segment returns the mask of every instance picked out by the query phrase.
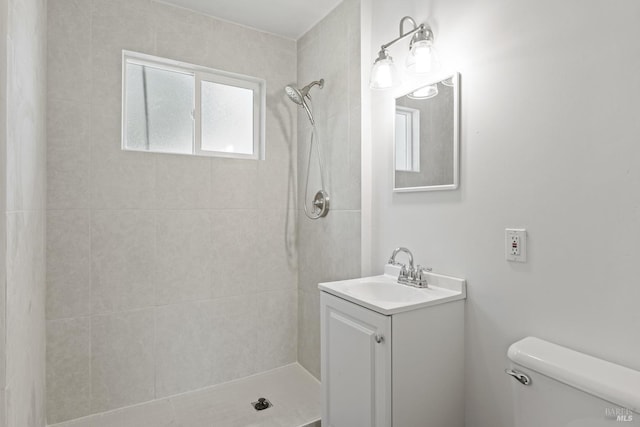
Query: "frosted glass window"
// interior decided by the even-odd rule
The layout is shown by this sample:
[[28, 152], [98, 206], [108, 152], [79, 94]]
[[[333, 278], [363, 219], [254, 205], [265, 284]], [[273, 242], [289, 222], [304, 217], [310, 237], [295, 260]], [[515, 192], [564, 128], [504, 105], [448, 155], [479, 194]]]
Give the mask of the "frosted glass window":
[[180, 72], [165, 70], [152, 67], [129, 63], [126, 67], [127, 90], [126, 97], [126, 149], [173, 153], [192, 153], [193, 145], [194, 76]]
[[249, 89], [206, 81], [202, 81], [201, 89], [202, 117], [201, 121], [202, 131], [202, 150], [211, 151], [251, 154], [254, 152], [253, 123], [254, 117], [253, 105], [254, 96], [253, 91]]
[[261, 79], [132, 52], [123, 51], [123, 134], [122, 148], [127, 150], [257, 159], [264, 158], [264, 136], [265, 82]]

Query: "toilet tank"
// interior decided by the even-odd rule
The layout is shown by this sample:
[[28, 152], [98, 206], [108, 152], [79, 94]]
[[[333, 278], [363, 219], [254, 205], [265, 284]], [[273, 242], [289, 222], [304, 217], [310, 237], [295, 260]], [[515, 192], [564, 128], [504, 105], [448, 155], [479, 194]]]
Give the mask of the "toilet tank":
[[533, 337], [529, 337], [513, 344], [509, 349], [508, 355], [511, 362], [509, 371], [518, 374], [524, 374], [529, 381], [527, 385], [514, 378], [512, 389], [515, 419], [513, 423], [514, 427], [587, 427], [640, 426], [640, 372], [618, 365], [551, 343]]

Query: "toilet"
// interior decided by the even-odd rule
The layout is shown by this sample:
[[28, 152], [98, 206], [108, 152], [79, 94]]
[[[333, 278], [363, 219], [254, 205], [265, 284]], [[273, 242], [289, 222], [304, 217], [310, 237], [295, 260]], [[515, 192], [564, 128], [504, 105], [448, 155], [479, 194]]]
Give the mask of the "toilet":
[[528, 337], [511, 345], [508, 352], [510, 367], [505, 372], [514, 377], [512, 388], [515, 420], [512, 424], [516, 427], [585, 427], [640, 426], [640, 372], [618, 365], [533, 337]]

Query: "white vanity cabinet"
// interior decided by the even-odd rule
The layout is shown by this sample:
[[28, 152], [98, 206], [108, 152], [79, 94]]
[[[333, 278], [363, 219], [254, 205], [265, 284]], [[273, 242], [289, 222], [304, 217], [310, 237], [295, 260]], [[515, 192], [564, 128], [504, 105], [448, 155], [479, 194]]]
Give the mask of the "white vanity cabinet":
[[[352, 281], [334, 282], [321, 284], [321, 350], [322, 396], [323, 403], [322, 424], [327, 427], [464, 427], [464, 282], [461, 278], [463, 288], [456, 298], [443, 289], [444, 298], [432, 298], [429, 303], [391, 308], [378, 306], [370, 301], [362, 301], [340, 285], [366, 279], [356, 279]], [[440, 290], [433, 288], [429, 291], [434, 295]]]
[[391, 344], [392, 338], [391, 317], [380, 314], [326, 293], [321, 292], [321, 361], [323, 401], [327, 404], [323, 407], [322, 426], [360, 426], [383, 427], [391, 425]]

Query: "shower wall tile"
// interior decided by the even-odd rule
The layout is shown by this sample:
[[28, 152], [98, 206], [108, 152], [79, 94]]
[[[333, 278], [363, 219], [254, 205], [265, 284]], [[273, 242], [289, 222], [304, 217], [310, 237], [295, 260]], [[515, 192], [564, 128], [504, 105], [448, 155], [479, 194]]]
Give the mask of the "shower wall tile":
[[330, 280], [340, 280], [360, 277], [360, 269], [361, 249], [360, 245], [361, 237], [361, 216], [360, 211], [336, 211], [331, 221], [328, 221], [327, 246], [331, 248], [330, 252], [324, 254], [328, 259], [327, 274]]
[[176, 8], [168, 5], [158, 4], [156, 8], [155, 20], [156, 32], [156, 55], [184, 62], [207, 66], [212, 62], [210, 58], [214, 54], [217, 41], [214, 37], [214, 30], [210, 17], [185, 9]]
[[212, 355], [210, 342], [216, 327], [211, 321], [211, 315], [207, 310], [207, 306], [197, 302], [191, 302], [163, 307], [155, 309], [155, 324], [157, 340], [155, 344], [156, 364], [156, 374], [155, 387], [157, 396], [162, 397], [200, 388], [212, 383], [213, 379]]
[[303, 366], [312, 374], [317, 378], [321, 377], [320, 366], [320, 297], [319, 292], [310, 292], [300, 291], [299, 296], [298, 319], [298, 361]]
[[318, 39], [321, 29], [321, 25], [322, 21], [321, 21], [310, 29], [303, 35], [297, 40], [297, 44], [298, 56], [303, 51], [309, 49], [310, 45]]
[[[360, 269], [359, 261], [360, 253], [360, 211], [333, 211], [323, 220], [311, 220], [305, 217], [303, 212], [299, 212], [300, 234], [306, 240], [315, 244], [301, 244], [299, 248], [300, 267], [299, 278], [299, 288], [302, 292], [315, 293], [319, 292], [317, 287], [318, 283], [360, 277]], [[332, 248], [328, 252], [327, 248]]]
[[158, 209], [204, 209], [210, 206], [211, 184], [210, 180], [211, 172], [211, 159], [203, 157], [177, 156], [159, 155], [156, 161], [156, 178], [155, 182], [156, 192], [156, 203]]
[[90, 165], [91, 160], [90, 139], [90, 111], [89, 104], [71, 101], [49, 98], [48, 102], [47, 129], [47, 208], [52, 209], [68, 209], [89, 208], [90, 194], [90, 180], [91, 176]]
[[213, 209], [256, 209], [258, 206], [258, 161], [218, 158], [214, 158], [211, 163], [210, 196], [210, 204]]
[[92, 304], [93, 314], [127, 310], [154, 306], [154, 274], [156, 223], [156, 214], [152, 211], [121, 210], [123, 211], [97, 211], [93, 213], [91, 228], [92, 238]]
[[[327, 119], [324, 133], [326, 142], [324, 146], [328, 167], [329, 185], [332, 195], [332, 206], [336, 209], [345, 209], [348, 204], [348, 197], [353, 195], [353, 191], [349, 189], [354, 188], [349, 181], [349, 170], [350, 162], [348, 153], [349, 149], [349, 118], [347, 113], [343, 115], [333, 116]], [[359, 199], [359, 191], [357, 195]]]
[[279, 289], [294, 289], [297, 285], [297, 273], [296, 228], [296, 210], [270, 210], [264, 209], [258, 217], [258, 231], [255, 242], [259, 256], [256, 267], [260, 274], [258, 287], [260, 291]]
[[360, 107], [360, 102], [362, 89], [361, 66], [361, 45], [360, 8], [359, 1], [355, 1], [349, 6], [348, 17], [347, 51], [348, 61], [348, 78], [347, 80], [349, 89], [348, 96], [349, 107], [352, 108], [355, 106]]
[[113, 107], [120, 106], [122, 74], [122, 50], [128, 50], [153, 54], [155, 50], [155, 39], [154, 24], [150, 0], [92, 0], [91, 37], [92, 44], [91, 55], [92, 67], [92, 91], [91, 98], [97, 105]]
[[91, 134], [92, 154], [91, 165], [92, 177], [91, 181], [92, 189], [92, 195], [91, 205], [92, 209], [153, 209], [155, 205], [156, 173], [156, 155], [154, 154], [121, 150], [121, 121], [120, 110], [104, 110], [103, 106], [92, 105]]
[[38, 210], [11, 212], [6, 214], [6, 269], [6, 371], [7, 427], [21, 427], [28, 424], [30, 419], [35, 423], [43, 422], [45, 399], [45, 315], [45, 250], [44, 246], [45, 226], [44, 211]]
[[[328, 243], [326, 238], [327, 221], [319, 220], [312, 220], [306, 217], [304, 211], [298, 211], [299, 239], [298, 257], [299, 261], [298, 286], [299, 292], [318, 292], [317, 284], [326, 278], [326, 266], [328, 263], [328, 258], [323, 256], [325, 247]], [[314, 244], [307, 244], [307, 242], [314, 242]]]
[[[323, 149], [328, 185], [331, 201], [331, 210], [328, 216], [319, 220], [309, 220], [301, 209], [298, 215], [298, 254], [299, 258], [298, 289], [298, 361], [318, 378], [320, 374], [319, 303], [318, 283], [360, 276], [361, 143], [360, 120], [360, 45], [360, 4], [358, 0], [345, 0], [298, 41], [298, 85], [304, 85], [319, 78], [325, 78], [325, 88], [316, 91], [313, 98], [318, 132]], [[304, 203], [304, 182], [307, 171], [310, 127], [306, 116], [300, 111], [298, 115], [298, 184], [299, 205]], [[310, 183], [311, 198], [320, 185], [317, 165], [312, 165]]]
[[163, 305], [185, 301], [192, 301], [210, 298], [212, 277], [211, 254], [213, 243], [211, 236], [211, 218], [207, 211], [176, 210], [159, 212], [157, 216], [156, 238], [157, 244], [157, 255], [155, 264], [156, 284], [156, 305]]
[[[72, 100], [78, 102], [86, 102], [90, 99], [91, 91], [91, 37], [91, 1], [83, 0], [56, 0], [48, 2], [47, 13], [47, 39], [54, 42], [48, 44], [47, 74], [48, 78], [48, 100]], [[49, 113], [54, 112], [50, 107]]]
[[91, 397], [91, 410], [95, 413], [151, 400], [155, 397], [154, 388], [154, 312], [150, 309], [91, 317], [91, 378], [92, 382]]
[[217, 384], [257, 373], [257, 360], [260, 356], [257, 351], [257, 336], [261, 323], [257, 315], [257, 298], [252, 295], [244, 295], [240, 297], [225, 298], [204, 302], [207, 311], [212, 318], [212, 322], [215, 336], [207, 343], [212, 347], [214, 356], [212, 360], [213, 372], [213, 384]]
[[181, 304], [163, 307], [156, 310], [156, 362], [157, 366], [156, 381], [156, 393], [158, 397], [164, 397], [249, 375], [256, 372], [257, 348], [256, 339], [260, 323], [256, 315], [256, 298], [238, 297], [230, 297], [213, 300]]
[[3, 59], [1, 75], [0, 106], [1, 152], [0, 157], [3, 167], [0, 182], [2, 224], [0, 234], [2, 245], [0, 266], [1, 272], [0, 323], [0, 425], [6, 427], [45, 426], [45, 346], [46, 338], [45, 303], [46, 165], [47, 51], [47, 17], [46, 2], [39, 0], [6, 0], [0, 6], [0, 49]]
[[258, 295], [258, 315], [259, 325], [257, 329], [257, 351], [258, 357], [256, 361], [258, 371], [268, 370], [297, 361], [297, 325], [298, 297], [296, 289], [267, 292]]
[[[24, 100], [41, 95], [35, 93], [39, 88], [16, 84], [8, 86], [9, 97], [19, 100], [7, 109], [7, 134], [6, 157], [6, 163], [5, 167], [7, 179], [6, 194], [6, 205], [7, 211], [29, 210], [43, 210], [46, 206], [46, 121], [37, 119], [40, 113], [43, 118], [46, 107], [46, 101], [43, 96], [37, 100], [41, 106]], [[37, 74], [42, 73], [39, 69], [40, 65], [16, 60], [14, 73], [27, 75], [34, 70]], [[22, 48], [17, 44], [10, 47], [12, 53]], [[25, 46], [21, 49], [29, 49], [33, 46]], [[7, 43], [11, 45], [11, 39]]]
[[[296, 42], [150, 0], [49, 0], [49, 16], [55, 22], [49, 32], [49, 83], [48, 222], [51, 233], [46, 241], [49, 255], [47, 317], [57, 325], [47, 340], [52, 352], [46, 368], [52, 379], [48, 395], [54, 421], [66, 421], [86, 411], [91, 414], [234, 379], [296, 360], [297, 302], [296, 193], [298, 108], [284, 97], [282, 87], [296, 82]], [[266, 159], [257, 161], [121, 151], [122, 49], [158, 55], [267, 80]], [[65, 363], [86, 358], [82, 344], [90, 347], [90, 388], [83, 388], [81, 372], [69, 375]], [[264, 319], [275, 339], [257, 338]], [[68, 334], [89, 322], [89, 337], [84, 342], [84, 329], [74, 338]], [[75, 354], [66, 354], [60, 342], [79, 348]], [[118, 415], [118, 411], [97, 418], [97, 422]]]
[[91, 223], [89, 210], [51, 210], [47, 216], [47, 243], [46, 247], [47, 281], [46, 314], [48, 319], [59, 319], [90, 315], [91, 311]]
[[345, 111], [348, 107], [348, 67], [349, 63], [347, 43], [347, 23], [343, 4], [326, 18], [322, 25], [320, 36], [319, 52], [313, 53], [321, 58], [317, 71], [325, 80], [324, 95], [314, 98], [316, 109], [325, 112], [326, 117], [338, 115], [343, 116]]
[[81, 417], [91, 413], [91, 319], [87, 317], [78, 317], [73, 319], [53, 320], [47, 321], [47, 381], [47, 416], [49, 424], [65, 420]]
[[217, 297], [254, 294], [262, 285], [262, 275], [259, 269], [258, 261], [263, 254], [259, 253], [257, 246], [260, 231], [258, 227], [259, 214], [257, 210], [213, 210], [211, 214], [213, 248], [209, 259], [213, 269], [212, 286], [212, 296]]
[[296, 178], [294, 165], [296, 161], [288, 155], [283, 155], [279, 157], [273, 156], [269, 161], [261, 162], [258, 168], [258, 203], [261, 208], [267, 207], [273, 209], [289, 209], [294, 207], [295, 189], [296, 191], [295, 180]]

